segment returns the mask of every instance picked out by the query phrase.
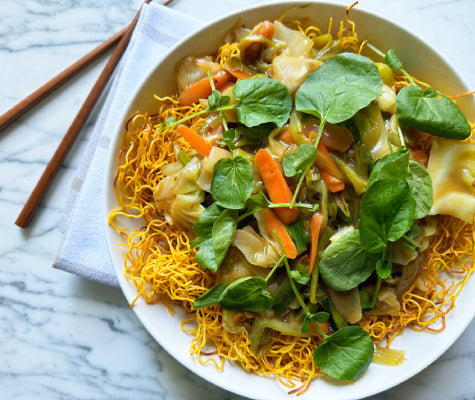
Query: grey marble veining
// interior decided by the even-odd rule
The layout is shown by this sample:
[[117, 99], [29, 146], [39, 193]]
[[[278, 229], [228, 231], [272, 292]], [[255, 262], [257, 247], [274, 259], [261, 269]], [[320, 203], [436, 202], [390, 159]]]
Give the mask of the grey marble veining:
[[[24, 231], [13, 225], [18, 213], [104, 65], [104, 57], [0, 134], [0, 399], [184, 399], [237, 400], [241, 398], [216, 387], [182, 367], [155, 342], [129, 308], [120, 290], [90, 282], [51, 267], [62, 240], [59, 225], [69, 189], [88, 139], [87, 126], [63, 166], [31, 226]], [[0, 113], [4, 112], [49, 79], [124, 26], [133, 18], [141, 2], [130, 0], [117, 1], [107, 0], [0, 0]], [[400, 0], [396, 1], [360, 0], [360, 6], [379, 13], [417, 32], [451, 60], [475, 90], [474, 26], [475, 4], [474, 0]], [[445, 354], [413, 378], [370, 399], [374, 400], [431, 399], [475, 399], [475, 322], [472, 323]], [[176, 0], [171, 5], [177, 10], [207, 20], [256, 1]], [[92, 124], [100, 107], [99, 103], [88, 124]]]

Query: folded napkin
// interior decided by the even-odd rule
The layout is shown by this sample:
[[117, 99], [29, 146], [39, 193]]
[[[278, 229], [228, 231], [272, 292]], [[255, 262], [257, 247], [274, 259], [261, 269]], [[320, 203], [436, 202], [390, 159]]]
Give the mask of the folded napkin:
[[109, 144], [117, 124], [117, 116], [122, 114], [128, 99], [135, 86], [159, 61], [170, 47], [204, 22], [152, 2], [144, 5], [137, 24], [128, 46], [122, 58], [99, 117], [94, 127], [69, 195], [60, 227], [64, 235], [63, 242], [53, 267], [64, 270], [101, 283], [113, 286], [119, 286], [108, 250], [103, 223], [103, 186], [105, 165]]

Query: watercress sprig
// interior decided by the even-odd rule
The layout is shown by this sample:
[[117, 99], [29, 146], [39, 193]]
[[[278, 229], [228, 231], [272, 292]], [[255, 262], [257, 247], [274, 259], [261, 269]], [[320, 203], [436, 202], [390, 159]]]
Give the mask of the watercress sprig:
[[391, 49], [385, 54], [369, 43], [368, 47], [384, 58], [384, 62], [392, 69], [397, 69], [403, 73], [411, 85], [401, 88], [396, 97], [396, 104], [398, 120], [402, 124], [409, 127], [415, 128], [433, 135], [450, 139], [463, 140], [467, 138], [471, 135], [471, 127], [465, 116], [455, 102], [448, 97], [443, 95], [432, 88], [428, 87], [424, 90], [418, 86], [396, 53], [395, 49]]

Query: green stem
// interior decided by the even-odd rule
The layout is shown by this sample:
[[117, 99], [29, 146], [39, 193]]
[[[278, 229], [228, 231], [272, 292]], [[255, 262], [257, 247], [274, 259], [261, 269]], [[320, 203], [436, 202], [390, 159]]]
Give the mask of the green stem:
[[266, 276], [265, 280], [267, 283], [272, 276], [277, 268], [281, 265], [283, 260], [286, 258], [285, 254], [283, 254], [276, 263], [267, 276]]
[[370, 308], [373, 308], [377, 300], [377, 297], [380, 290], [381, 284], [382, 279], [378, 276], [374, 293], [373, 294], [370, 305]]
[[[297, 196], [306, 174], [309, 168], [309, 165], [301, 175], [299, 181], [297, 185], [294, 193], [289, 207], [291, 208], [296, 205], [296, 200]], [[324, 127], [326, 123], [325, 119], [321, 120], [321, 121], [317, 135], [313, 142], [315, 149], [317, 148], [323, 132]]]

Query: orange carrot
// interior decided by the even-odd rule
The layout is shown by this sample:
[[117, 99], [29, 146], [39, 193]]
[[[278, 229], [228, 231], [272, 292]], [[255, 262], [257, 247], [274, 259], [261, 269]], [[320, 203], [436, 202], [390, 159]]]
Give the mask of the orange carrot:
[[315, 162], [319, 170], [321, 176], [330, 191], [334, 193], [342, 190], [345, 188], [345, 184], [343, 180], [343, 176], [331, 157], [327, 150], [325, 145], [320, 141], [317, 147], [317, 157]]
[[[208, 78], [204, 78], [183, 90], [179, 95], [178, 99], [180, 104], [184, 106], [190, 106], [197, 102], [201, 99], [207, 99], [211, 95], [212, 91], [210, 82]], [[216, 74], [211, 77], [215, 86], [216, 90], [220, 90], [226, 86], [230, 82], [231, 76], [227, 70], [221, 70]]]
[[258, 35], [264, 36], [268, 39], [272, 39], [272, 38], [274, 34], [274, 24], [270, 21], [265, 20], [257, 28], [255, 32]]
[[[255, 156], [255, 160], [264, 183], [265, 188], [271, 201], [275, 203], [290, 203], [292, 199], [293, 195], [289, 187], [276, 162], [268, 151], [264, 149], [259, 149]], [[296, 221], [298, 217], [298, 209], [295, 207], [291, 208], [287, 207], [279, 207], [274, 210], [284, 224], [288, 225]]]
[[310, 331], [311, 334], [320, 335], [320, 333], [314, 328], [313, 324], [317, 324], [322, 331], [326, 334], [330, 334], [331, 333], [330, 326], [328, 321], [323, 323], [315, 322], [317, 321], [312, 321], [312, 325]]
[[285, 253], [287, 257], [292, 259], [297, 256], [297, 251], [296, 247], [288, 233], [284, 225], [274, 212], [270, 209], [263, 209], [263, 215], [266, 227], [269, 232], [272, 236], [277, 235], [283, 246]]
[[309, 274], [311, 274], [316, 260], [318, 247], [319, 237], [322, 226], [324, 219], [323, 215], [320, 213], [315, 213], [311, 219], [310, 228], [310, 253], [309, 270]]
[[177, 128], [177, 132], [188, 142], [193, 149], [194, 149], [203, 157], [209, 156], [213, 146], [208, 142], [200, 135], [190, 128], [184, 125], [179, 125]]
[[296, 143], [290, 131], [290, 129], [285, 129], [277, 136], [278, 140], [290, 145], [290, 144], [294, 144]]

